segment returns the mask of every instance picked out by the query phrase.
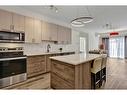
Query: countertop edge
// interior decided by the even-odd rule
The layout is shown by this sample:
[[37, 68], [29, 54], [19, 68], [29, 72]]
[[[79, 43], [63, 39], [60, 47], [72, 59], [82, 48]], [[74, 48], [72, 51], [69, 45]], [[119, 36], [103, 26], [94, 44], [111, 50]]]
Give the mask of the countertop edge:
[[75, 53], [75, 51], [66, 51], [64, 52], [54, 52], [48, 53], [36, 54], [24, 54], [28, 57], [32, 56], [36, 56], [47, 55], [57, 54], [70, 53]]
[[[77, 65], [85, 63], [93, 60], [100, 57], [103, 57], [103, 55], [97, 54], [98, 56], [84, 61], [82, 62], [74, 63], [66, 61], [60, 60], [54, 57], [50, 57], [51, 60], [54, 60], [62, 62], [73, 65]], [[63, 55], [63, 57], [64, 57], [64, 56]]]

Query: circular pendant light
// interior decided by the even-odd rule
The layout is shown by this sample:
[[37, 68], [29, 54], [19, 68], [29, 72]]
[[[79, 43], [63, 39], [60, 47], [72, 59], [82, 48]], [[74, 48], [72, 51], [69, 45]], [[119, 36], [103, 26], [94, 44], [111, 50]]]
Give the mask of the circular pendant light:
[[[82, 27], [87, 23], [89, 23], [93, 21], [93, 17], [89, 16], [85, 16], [81, 17], [78, 17], [74, 19], [71, 21], [71, 25], [75, 27]], [[87, 9], [88, 13], [89, 13], [88, 7]]]
[[93, 18], [91, 17], [81, 17], [77, 18], [71, 21], [71, 25], [74, 26], [81, 27], [85, 25], [83, 24], [89, 23], [93, 21]]
[[79, 20], [74, 19], [74, 20], [71, 21], [71, 25], [75, 27], [83, 27], [84, 26], [83, 22], [82, 22]]

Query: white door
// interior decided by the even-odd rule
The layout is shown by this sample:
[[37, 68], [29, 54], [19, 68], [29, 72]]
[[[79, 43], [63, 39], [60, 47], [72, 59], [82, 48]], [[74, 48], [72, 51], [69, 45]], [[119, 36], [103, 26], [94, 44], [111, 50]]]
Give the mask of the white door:
[[86, 53], [86, 38], [84, 37], [80, 37], [80, 52], [85, 53]]
[[125, 56], [124, 51], [125, 53], [124, 48], [124, 44], [125, 40], [124, 42], [124, 37], [118, 37], [116, 38], [110, 38], [109, 41], [109, 55], [110, 57], [119, 58], [124, 58]]

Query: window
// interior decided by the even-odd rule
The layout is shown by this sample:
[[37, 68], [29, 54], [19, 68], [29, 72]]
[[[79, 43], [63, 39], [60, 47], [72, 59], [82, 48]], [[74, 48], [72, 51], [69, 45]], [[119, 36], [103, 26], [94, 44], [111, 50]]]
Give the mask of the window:
[[125, 56], [124, 51], [124, 44], [125, 40], [124, 42], [124, 37], [119, 37], [115, 38], [110, 38], [109, 41], [109, 56], [111, 57], [120, 58], [124, 58], [124, 54]]

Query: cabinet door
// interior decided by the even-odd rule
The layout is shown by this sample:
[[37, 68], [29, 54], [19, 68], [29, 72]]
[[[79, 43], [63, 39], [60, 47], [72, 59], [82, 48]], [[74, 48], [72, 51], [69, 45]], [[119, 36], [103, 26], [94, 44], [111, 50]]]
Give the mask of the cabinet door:
[[31, 43], [34, 42], [33, 36], [34, 34], [33, 35], [34, 31], [34, 22], [33, 18], [29, 17], [25, 17], [25, 42]]
[[71, 29], [63, 26], [58, 26], [58, 43], [61, 44], [71, 44]]
[[55, 24], [50, 23], [49, 26], [48, 33], [49, 31], [50, 36], [50, 40], [53, 41], [57, 41], [57, 31], [58, 33], [57, 25]]
[[55, 24], [50, 23], [43, 21], [42, 24], [42, 40], [49, 41], [57, 41], [57, 33], [58, 29], [57, 31], [57, 25]]
[[66, 28], [66, 29], [65, 33], [66, 32], [65, 36], [66, 34], [65, 38], [66, 36], [65, 41], [66, 44], [71, 44], [71, 29], [70, 28]]
[[51, 40], [50, 39], [49, 29], [48, 31], [49, 28], [49, 23], [48, 23], [44, 21], [42, 21], [42, 40], [47, 41]]
[[34, 40], [35, 42], [33, 43], [41, 43], [41, 34], [42, 36], [41, 31], [41, 21], [36, 19], [34, 19]]
[[0, 10], [0, 30], [10, 30], [10, 29], [12, 22], [12, 13], [2, 10]]
[[14, 26], [14, 30], [19, 31], [24, 31], [25, 25], [24, 26], [25, 22], [25, 17], [21, 15], [13, 13], [13, 19], [12, 23]]
[[58, 26], [58, 43], [61, 44], [64, 42], [64, 28], [62, 26]]
[[66, 44], [66, 38], [67, 34], [66, 31], [66, 27], [60, 26], [58, 26], [58, 43], [62, 44]]

